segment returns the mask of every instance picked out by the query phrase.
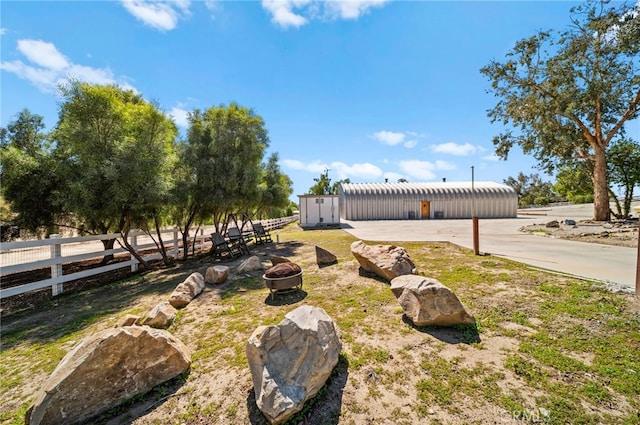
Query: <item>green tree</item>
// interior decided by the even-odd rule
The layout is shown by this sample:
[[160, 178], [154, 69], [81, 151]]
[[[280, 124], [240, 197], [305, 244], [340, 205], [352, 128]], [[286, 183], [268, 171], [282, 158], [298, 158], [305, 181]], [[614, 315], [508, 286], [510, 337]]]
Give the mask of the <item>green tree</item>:
[[283, 214], [275, 211], [281, 211], [289, 205], [289, 196], [293, 193], [292, 185], [293, 183], [289, 177], [281, 172], [279, 164], [279, 157], [277, 153], [273, 153], [266, 163], [262, 164], [262, 171], [261, 182], [259, 186], [260, 190], [259, 201], [257, 205], [257, 214], [259, 217], [266, 214], [272, 217], [279, 216]]
[[607, 154], [608, 158], [608, 170], [611, 184], [616, 186], [623, 190], [623, 205], [621, 206], [617, 197], [613, 191], [610, 192], [616, 206], [617, 212], [616, 217], [621, 218], [628, 217], [630, 214], [634, 188], [640, 186], [640, 145], [636, 142], [630, 139], [621, 139], [612, 144], [608, 150]]
[[594, 190], [594, 216], [596, 220], [608, 220], [610, 214], [607, 174], [606, 149], [613, 139], [622, 133], [626, 122], [637, 117], [640, 110], [640, 76], [637, 71], [640, 64], [640, 25], [637, 18], [637, 6], [633, 3], [616, 3], [610, 7], [607, 1], [593, 1], [571, 10], [571, 28], [563, 32], [541, 31], [529, 38], [519, 41], [507, 55], [507, 59], [503, 64], [493, 60], [480, 71], [491, 80], [490, 92], [499, 98], [498, 104], [487, 112], [492, 121], [512, 126], [516, 131], [508, 130], [493, 139], [497, 154], [504, 160], [515, 143], [526, 153], [531, 153], [548, 172], [565, 163], [579, 160], [593, 163], [591, 170]]
[[559, 168], [556, 177], [556, 181], [553, 187], [555, 192], [570, 202], [577, 204], [589, 203], [593, 202], [593, 183], [591, 178], [591, 174], [585, 162], [579, 161], [578, 162], [568, 163]]
[[[134, 228], [145, 228], [152, 218], [159, 226], [159, 215], [172, 184], [171, 175], [175, 158], [175, 139], [177, 132], [175, 124], [154, 105], [144, 100], [140, 94], [111, 85], [92, 85], [86, 83], [74, 82], [60, 88], [63, 101], [54, 135], [60, 157], [66, 158], [64, 164], [65, 176], [68, 186], [64, 203], [66, 209], [80, 218], [83, 228], [90, 233], [120, 232], [122, 242], [129, 252], [148, 269], [148, 264], [142, 259], [128, 241], [129, 232]], [[105, 241], [105, 249], [112, 247], [114, 242]]]
[[513, 188], [516, 192], [518, 196], [518, 203], [520, 207], [524, 207], [532, 205], [547, 205], [553, 200], [555, 196], [553, 191], [553, 187], [551, 183], [542, 181], [538, 174], [533, 174], [528, 176], [520, 172], [517, 177], [509, 177], [503, 182], [507, 185]]
[[24, 109], [0, 132], [2, 136], [0, 148], [0, 177], [2, 181], [1, 190], [3, 196], [10, 204], [12, 209], [17, 215], [15, 219], [17, 225], [34, 232], [39, 228], [44, 227], [53, 232], [55, 222], [61, 211], [59, 197], [64, 191], [64, 181], [60, 176], [58, 164], [52, 153], [50, 141], [48, 135], [43, 132], [45, 126], [42, 116], [31, 113], [28, 109]]
[[315, 183], [309, 190], [309, 194], [318, 195], [338, 194], [340, 187], [341, 183], [350, 183], [350, 179], [345, 179], [337, 181], [332, 184], [329, 175], [329, 169], [325, 169], [323, 173], [322, 172], [319, 178], [314, 178]]
[[226, 223], [225, 217], [230, 213], [238, 211], [249, 211], [258, 205], [260, 197], [261, 162], [269, 142], [268, 134], [264, 126], [264, 121], [250, 109], [233, 103], [228, 106], [222, 105], [204, 110], [194, 110], [189, 115], [189, 127], [186, 140], [180, 149], [180, 165], [176, 173], [177, 180], [173, 198], [174, 216], [179, 224], [185, 246], [190, 229], [194, 224], [212, 216], [215, 227], [219, 232]]

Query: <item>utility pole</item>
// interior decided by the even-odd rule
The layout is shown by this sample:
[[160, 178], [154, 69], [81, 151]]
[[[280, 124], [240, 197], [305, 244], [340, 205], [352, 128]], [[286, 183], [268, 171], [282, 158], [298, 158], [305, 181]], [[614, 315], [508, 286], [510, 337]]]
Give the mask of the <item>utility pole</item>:
[[478, 218], [476, 214], [475, 198], [474, 175], [474, 166], [471, 166], [472, 176], [472, 212], [473, 234], [473, 246], [475, 255], [480, 255], [479, 248], [479, 235], [478, 222]]

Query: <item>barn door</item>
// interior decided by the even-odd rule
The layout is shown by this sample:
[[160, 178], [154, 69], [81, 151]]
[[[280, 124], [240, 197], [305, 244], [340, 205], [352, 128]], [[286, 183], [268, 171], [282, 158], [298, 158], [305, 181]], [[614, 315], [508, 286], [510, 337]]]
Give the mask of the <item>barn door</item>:
[[429, 219], [430, 217], [430, 201], [421, 201], [421, 218], [424, 219]]

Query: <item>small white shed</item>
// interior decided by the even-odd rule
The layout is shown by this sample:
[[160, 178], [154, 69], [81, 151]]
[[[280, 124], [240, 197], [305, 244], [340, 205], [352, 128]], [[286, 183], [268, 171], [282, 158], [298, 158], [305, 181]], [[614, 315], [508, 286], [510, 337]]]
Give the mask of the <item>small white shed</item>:
[[339, 226], [340, 222], [339, 195], [298, 195], [299, 199], [300, 223], [301, 227], [306, 228], [334, 226]]

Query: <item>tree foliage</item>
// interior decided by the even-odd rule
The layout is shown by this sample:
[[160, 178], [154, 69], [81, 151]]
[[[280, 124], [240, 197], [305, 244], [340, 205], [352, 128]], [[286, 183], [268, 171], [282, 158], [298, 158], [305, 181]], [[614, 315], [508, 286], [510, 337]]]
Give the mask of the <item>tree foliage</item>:
[[259, 195], [257, 209], [257, 215], [261, 216], [266, 212], [271, 212], [269, 216], [283, 216], [278, 211], [286, 208], [289, 204], [289, 196], [293, 193], [292, 186], [293, 183], [289, 177], [281, 172], [279, 164], [279, 157], [277, 153], [273, 153], [266, 163], [262, 164], [261, 177], [261, 182], [259, 186]]
[[86, 230], [93, 233], [121, 232], [124, 245], [141, 263], [146, 264], [128, 243], [128, 234], [131, 229], [146, 227], [151, 219], [158, 224], [160, 210], [172, 185], [172, 169], [176, 158], [174, 142], [177, 131], [174, 123], [154, 105], [144, 100], [140, 94], [111, 85], [92, 85], [84, 83], [73, 82], [61, 89], [63, 97], [58, 124], [54, 132], [59, 156], [66, 158], [64, 165], [67, 187], [64, 205], [79, 218]]
[[509, 177], [503, 182], [507, 185], [513, 188], [516, 192], [518, 196], [518, 205], [521, 207], [525, 207], [533, 205], [546, 205], [553, 201], [555, 197], [552, 184], [548, 182], [543, 181], [538, 174], [533, 174], [528, 176], [521, 172], [520, 172], [517, 177]]
[[11, 209], [17, 213], [15, 221], [19, 227], [34, 231], [43, 226], [53, 231], [53, 223], [62, 210], [59, 200], [60, 194], [64, 192], [64, 181], [60, 178], [57, 160], [53, 158], [50, 142], [48, 135], [43, 132], [44, 126], [43, 116], [32, 114], [29, 110], [25, 109], [17, 115], [15, 120], [9, 123], [7, 128], [1, 130], [2, 136], [0, 151], [1, 178], [2, 182], [1, 188], [3, 197], [11, 204]]
[[493, 60], [480, 71], [491, 80], [491, 92], [499, 99], [495, 107], [487, 112], [491, 120], [513, 128], [495, 137], [493, 141], [498, 155], [505, 159], [514, 145], [519, 145], [525, 153], [532, 154], [549, 173], [559, 165], [580, 160], [588, 164], [594, 187], [594, 215], [597, 220], [609, 219], [606, 148], [616, 136], [622, 134], [626, 122], [637, 117], [640, 110], [640, 76], [637, 72], [640, 61], [640, 25], [637, 4], [616, 3], [611, 7], [607, 1], [589, 2], [571, 10], [571, 27], [563, 32], [541, 31], [530, 37], [517, 42], [503, 63]]
[[630, 214], [634, 190], [636, 187], [640, 187], [640, 145], [636, 142], [630, 139], [621, 139], [610, 146], [607, 153], [608, 159], [608, 170], [611, 184], [621, 189], [623, 194], [623, 205], [620, 204], [614, 192], [612, 191], [612, 197], [615, 203], [617, 211], [616, 215], [620, 218], [629, 216]]
[[309, 190], [309, 194], [318, 195], [338, 194], [340, 187], [341, 183], [350, 183], [350, 179], [345, 179], [337, 181], [332, 184], [329, 175], [329, 169], [325, 169], [321, 174], [319, 178], [314, 178], [315, 183]]
[[224, 219], [229, 213], [250, 211], [258, 207], [261, 201], [262, 158], [269, 143], [268, 134], [264, 126], [264, 121], [250, 109], [234, 103], [227, 106], [222, 105], [204, 110], [195, 110], [190, 113], [187, 137], [180, 149], [180, 165], [177, 173], [179, 177], [174, 193], [175, 217], [178, 221], [185, 241], [193, 224], [203, 220], [207, 217], [213, 217], [214, 224], [219, 231], [224, 224]]
[[578, 204], [589, 203], [593, 202], [593, 183], [591, 179], [591, 175], [584, 161], [579, 161], [568, 163], [559, 168], [556, 177], [556, 181], [553, 187], [556, 192], [562, 197], [571, 203]]

